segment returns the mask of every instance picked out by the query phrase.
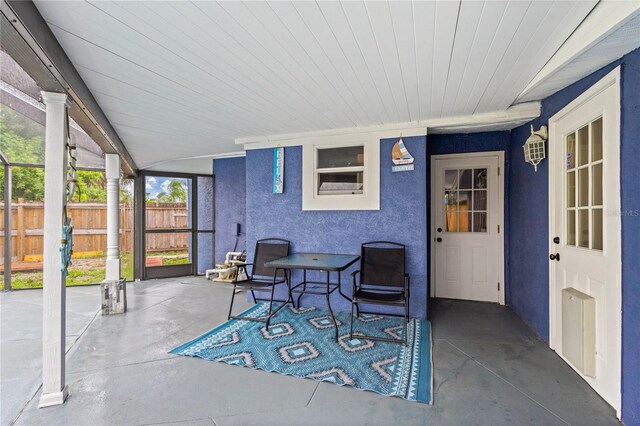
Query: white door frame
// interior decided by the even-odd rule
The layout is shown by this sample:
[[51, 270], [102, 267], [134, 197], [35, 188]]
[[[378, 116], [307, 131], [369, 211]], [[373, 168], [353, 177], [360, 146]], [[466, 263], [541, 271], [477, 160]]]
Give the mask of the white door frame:
[[[504, 178], [505, 172], [504, 163], [505, 151], [485, 151], [479, 152], [452, 154], [432, 155], [430, 163], [431, 171], [431, 179], [430, 183], [431, 199], [430, 224], [431, 228], [434, 227], [436, 213], [434, 209], [440, 207], [439, 189], [434, 190], [433, 184], [436, 180], [435, 172], [436, 172], [435, 164], [437, 160], [478, 158], [485, 157], [497, 157], [499, 166], [498, 185], [498, 223], [500, 227], [498, 248], [497, 265], [499, 271], [500, 286], [498, 292], [500, 305], [505, 305], [505, 287], [504, 254], [504, 236], [505, 232], [504, 219]], [[430, 256], [430, 297], [434, 298], [436, 294], [435, 271], [435, 264], [436, 236], [432, 229], [431, 234], [429, 258]]]
[[[553, 196], [554, 186], [559, 179], [556, 175], [557, 161], [562, 160], [559, 156], [553, 155], [555, 151], [550, 146], [558, 141], [563, 141], [563, 136], [558, 134], [558, 122], [567, 115], [610, 87], [615, 86], [616, 105], [620, 106], [620, 67], [618, 66], [557, 113], [549, 120], [549, 197], [549, 253], [555, 253], [556, 249], [555, 245], [551, 239], [552, 235], [557, 235], [557, 230], [553, 228], [555, 224], [554, 211], [564, 206], [557, 206]], [[556, 296], [555, 285], [556, 275], [555, 262], [552, 263], [549, 269], [549, 346], [569, 365], [589, 383], [589, 379], [578, 370], [562, 355], [561, 346], [561, 321], [556, 314], [557, 304], [562, 303]], [[620, 189], [620, 165], [619, 161], [620, 145], [620, 108], [614, 118], [614, 124], [618, 138], [618, 161], [611, 161], [610, 167], [614, 167], [614, 172], [618, 177], [616, 188], [611, 188], [611, 192], [618, 194], [614, 198], [615, 205], [609, 206], [605, 209], [605, 214], [613, 214], [617, 216], [617, 231], [620, 236], [618, 240], [618, 252], [620, 259], [618, 266], [618, 277], [622, 277], [621, 246], [621, 223], [620, 212], [621, 208]], [[619, 365], [619, 390], [616, 401], [612, 404], [616, 410], [618, 418], [621, 418], [621, 394], [622, 314], [622, 298], [621, 285], [618, 285], [617, 303], [619, 315], [619, 319], [615, 330], [611, 330], [618, 337], [616, 347], [617, 356]]]

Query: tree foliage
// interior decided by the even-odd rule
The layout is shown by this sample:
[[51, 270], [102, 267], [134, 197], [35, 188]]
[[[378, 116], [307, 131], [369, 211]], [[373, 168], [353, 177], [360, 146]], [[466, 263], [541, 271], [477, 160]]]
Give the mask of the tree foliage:
[[[0, 105], [0, 148], [11, 163], [44, 165], [44, 142], [45, 130], [43, 126], [18, 113], [5, 105]], [[26, 201], [44, 201], [44, 169], [35, 167], [12, 166], [12, 199], [22, 198]], [[72, 202], [106, 202], [106, 180], [104, 172], [80, 170], [77, 173], [77, 187]], [[132, 189], [123, 186], [121, 190], [121, 202], [132, 202]], [[2, 191], [2, 198], [4, 198], [4, 179], [2, 178], [0, 184]], [[4, 170], [1, 166], [1, 176], [4, 177]]]
[[165, 191], [159, 192], [155, 198], [155, 201], [163, 203], [178, 203], [187, 201], [187, 189], [184, 183], [175, 179], [166, 181], [168, 182]]
[[10, 108], [4, 105], [0, 105], [0, 148], [11, 163], [36, 164], [44, 164], [44, 150], [45, 130], [43, 126], [16, 112]]

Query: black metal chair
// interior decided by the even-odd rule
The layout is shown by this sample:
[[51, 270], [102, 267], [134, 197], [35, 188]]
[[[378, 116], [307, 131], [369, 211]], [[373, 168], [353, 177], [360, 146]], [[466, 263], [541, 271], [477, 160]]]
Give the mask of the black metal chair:
[[[361, 247], [360, 269], [352, 273], [353, 283], [350, 337], [353, 338], [353, 328], [354, 308], [355, 306], [358, 318], [361, 313], [375, 313], [362, 311], [359, 304], [370, 305], [380, 305], [404, 307], [404, 339], [399, 339], [374, 336], [361, 336], [370, 339], [407, 344], [407, 326], [409, 319], [409, 276], [405, 271], [405, 246], [397, 243], [384, 241], [364, 242]], [[356, 276], [360, 275], [359, 283], [357, 283]]]
[[[288, 283], [288, 277], [285, 271], [281, 269], [264, 267], [265, 263], [288, 255], [290, 242], [286, 240], [277, 238], [269, 238], [256, 241], [253, 263], [243, 265], [251, 268], [251, 273], [246, 281], [233, 281], [233, 291], [229, 309], [228, 318], [265, 322], [268, 330], [270, 319], [285, 305], [289, 302], [293, 303], [290, 296], [288, 300], [282, 301], [276, 300], [274, 301], [283, 303], [274, 312], [273, 307], [275, 286], [282, 283]], [[261, 301], [270, 301], [269, 312], [266, 317], [254, 318], [234, 316], [232, 314], [234, 300], [237, 289], [245, 290], [251, 292], [254, 303]], [[270, 292], [270, 298], [256, 298], [255, 292]]]

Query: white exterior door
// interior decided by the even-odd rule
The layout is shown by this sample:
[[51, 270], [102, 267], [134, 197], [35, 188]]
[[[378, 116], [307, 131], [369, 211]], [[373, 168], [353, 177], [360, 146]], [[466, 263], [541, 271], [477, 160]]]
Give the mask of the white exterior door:
[[435, 255], [432, 266], [435, 297], [504, 303], [503, 268], [503, 241], [502, 237], [503, 211], [502, 195], [503, 191], [502, 178], [500, 168], [503, 160], [502, 153], [482, 153], [445, 156], [434, 156], [432, 162], [432, 251]]
[[565, 356], [571, 348], [563, 348], [563, 326], [562, 289], [573, 288], [595, 299], [595, 375], [587, 376], [572, 365], [595, 390], [619, 412], [620, 408], [621, 348], [621, 247], [619, 139], [620, 135], [619, 118], [619, 71], [615, 70], [552, 118], [550, 122], [549, 158], [550, 246], [550, 324], [550, 346], [571, 364]]

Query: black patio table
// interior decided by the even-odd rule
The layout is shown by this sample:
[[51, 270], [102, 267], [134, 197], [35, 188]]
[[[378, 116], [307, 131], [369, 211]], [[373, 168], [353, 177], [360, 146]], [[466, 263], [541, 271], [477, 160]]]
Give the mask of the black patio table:
[[[360, 256], [354, 255], [337, 254], [315, 253], [297, 253], [267, 262], [263, 266], [270, 268], [283, 269], [288, 276], [287, 281], [289, 285], [289, 299], [293, 302], [292, 293], [299, 294], [297, 302], [298, 308], [300, 305], [300, 300], [304, 294], [310, 294], [325, 295], [328, 307], [335, 329], [335, 339], [338, 340], [338, 325], [332, 310], [330, 302], [330, 296], [336, 289], [342, 297], [351, 302], [351, 299], [341, 291], [341, 272], [343, 271], [360, 259]], [[326, 281], [311, 281], [307, 280], [307, 270], [326, 272]], [[292, 287], [290, 278], [292, 270], [303, 270], [303, 281]], [[331, 283], [330, 276], [330, 272], [337, 272], [338, 278], [337, 283]]]

